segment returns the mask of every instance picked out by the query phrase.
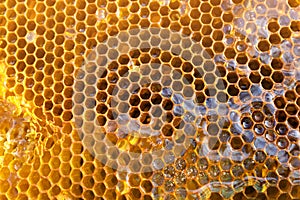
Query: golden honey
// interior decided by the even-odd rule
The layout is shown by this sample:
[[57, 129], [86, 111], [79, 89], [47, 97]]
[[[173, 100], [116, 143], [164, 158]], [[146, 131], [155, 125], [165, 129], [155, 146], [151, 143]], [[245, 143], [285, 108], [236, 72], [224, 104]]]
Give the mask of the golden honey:
[[167, 199], [278, 199], [282, 200], [300, 199], [299, 115], [300, 97], [300, 2], [296, 0], [102, 0], [49, 0], [43, 1], [1, 0], [0, 5], [0, 199]]

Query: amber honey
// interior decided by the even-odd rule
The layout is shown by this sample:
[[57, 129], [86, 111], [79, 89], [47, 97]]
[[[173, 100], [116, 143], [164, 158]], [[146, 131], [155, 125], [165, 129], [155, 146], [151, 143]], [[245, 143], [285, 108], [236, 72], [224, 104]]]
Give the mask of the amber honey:
[[296, 0], [181, 0], [79, 0], [75, 1], [65, 0], [28, 1], [2, 0], [0, 4], [0, 199], [202, 199], [300, 199], [299, 173], [300, 167], [299, 153], [300, 59], [300, 2]]

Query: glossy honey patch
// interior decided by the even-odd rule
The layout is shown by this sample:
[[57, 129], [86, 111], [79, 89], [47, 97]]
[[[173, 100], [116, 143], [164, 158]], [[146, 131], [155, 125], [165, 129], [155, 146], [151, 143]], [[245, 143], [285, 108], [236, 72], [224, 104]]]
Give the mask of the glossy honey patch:
[[299, 176], [300, 164], [299, 156], [300, 56], [300, 2], [296, 0], [153, 0], [86, 0], [7, 1], [1, 0], [0, 6], [0, 199], [235, 199], [278, 199], [283, 200], [300, 198]]

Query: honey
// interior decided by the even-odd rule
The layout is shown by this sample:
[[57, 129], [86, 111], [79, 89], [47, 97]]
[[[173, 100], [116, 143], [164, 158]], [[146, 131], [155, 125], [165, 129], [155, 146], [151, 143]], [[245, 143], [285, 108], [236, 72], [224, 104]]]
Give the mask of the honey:
[[299, 174], [300, 167], [299, 146], [300, 137], [299, 126], [300, 87], [299, 79], [300, 53], [300, 2], [296, 0], [189, 0], [88, 0], [2, 1], [0, 3], [0, 199], [195, 199], [277, 199], [284, 200], [300, 198]]

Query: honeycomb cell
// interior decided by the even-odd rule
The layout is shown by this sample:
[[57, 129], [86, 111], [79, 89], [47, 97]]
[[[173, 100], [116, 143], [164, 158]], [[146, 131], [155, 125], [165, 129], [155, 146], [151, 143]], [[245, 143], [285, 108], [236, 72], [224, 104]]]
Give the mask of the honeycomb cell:
[[251, 198], [253, 198], [257, 196], [257, 191], [251, 186], [249, 186], [245, 188], [245, 192], [244, 192], [246, 197]]

